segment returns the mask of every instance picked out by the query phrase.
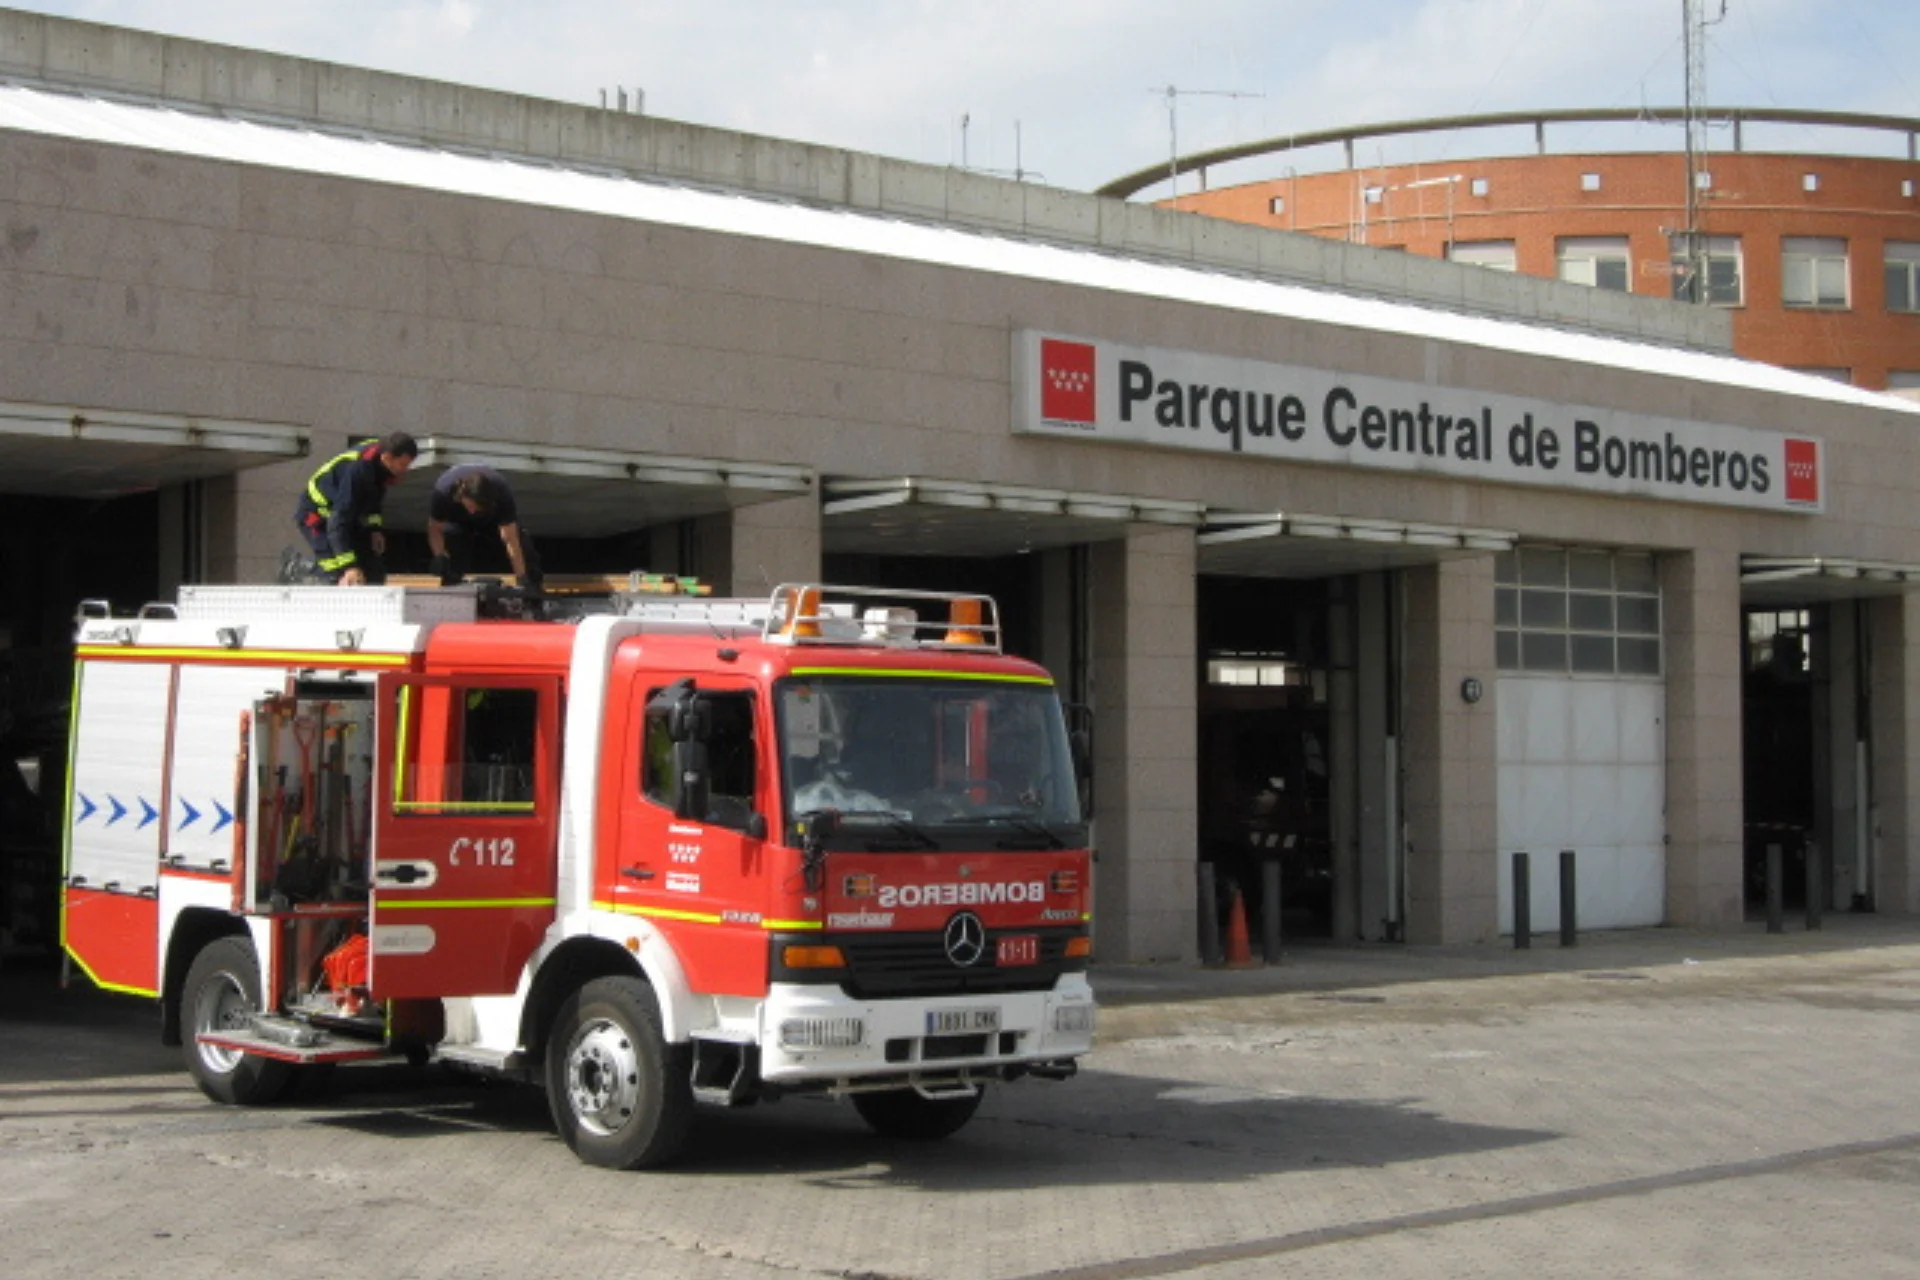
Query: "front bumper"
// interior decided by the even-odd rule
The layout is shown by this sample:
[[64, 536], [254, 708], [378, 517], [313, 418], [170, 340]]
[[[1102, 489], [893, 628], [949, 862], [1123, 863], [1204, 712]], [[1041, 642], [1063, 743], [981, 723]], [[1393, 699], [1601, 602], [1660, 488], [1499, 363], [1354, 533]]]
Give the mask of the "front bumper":
[[863, 1077], [990, 1075], [1006, 1074], [1008, 1068], [1055, 1066], [1090, 1052], [1095, 1018], [1093, 993], [1083, 973], [1063, 974], [1050, 991], [859, 1001], [833, 986], [774, 984], [760, 1011], [760, 1077], [771, 1083], [853, 1081]]

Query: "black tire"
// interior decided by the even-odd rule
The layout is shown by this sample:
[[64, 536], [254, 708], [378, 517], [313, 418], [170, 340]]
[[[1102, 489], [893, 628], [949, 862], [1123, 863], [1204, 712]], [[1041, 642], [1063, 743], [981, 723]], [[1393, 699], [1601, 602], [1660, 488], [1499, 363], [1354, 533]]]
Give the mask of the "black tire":
[[545, 1073], [549, 1106], [561, 1137], [583, 1162], [606, 1168], [635, 1169], [664, 1165], [681, 1152], [690, 1130], [693, 1110], [690, 1047], [665, 1043], [657, 1000], [647, 983], [632, 977], [604, 977], [589, 982], [560, 1005], [547, 1043]]
[[911, 1089], [852, 1094], [851, 1099], [858, 1114], [877, 1134], [893, 1139], [918, 1142], [930, 1142], [947, 1138], [966, 1125], [978, 1109], [984, 1097], [984, 1087], [978, 1087], [971, 1096], [928, 1098]]
[[182, 992], [183, 1051], [188, 1071], [202, 1092], [215, 1101], [232, 1105], [265, 1105], [281, 1097], [294, 1076], [288, 1063], [198, 1043], [199, 1032], [244, 1030], [258, 1008], [259, 968], [250, 938], [226, 936], [208, 943], [196, 956], [188, 972]]

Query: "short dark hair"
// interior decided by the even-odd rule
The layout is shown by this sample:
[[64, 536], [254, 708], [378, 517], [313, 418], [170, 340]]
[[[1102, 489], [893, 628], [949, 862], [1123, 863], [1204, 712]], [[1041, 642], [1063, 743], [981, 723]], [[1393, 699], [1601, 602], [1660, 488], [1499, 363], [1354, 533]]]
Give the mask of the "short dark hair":
[[416, 458], [419, 453], [418, 444], [409, 433], [402, 431], [392, 431], [379, 440], [379, 452], [384, 455], [409, 458]]
[[453, 494], [456, 501], [472, 501], [479, 513], [489, 513], [497, 506], [498, 489], [491, 477], [481, 472], [473, 472], [463, 476], [456, 482]]

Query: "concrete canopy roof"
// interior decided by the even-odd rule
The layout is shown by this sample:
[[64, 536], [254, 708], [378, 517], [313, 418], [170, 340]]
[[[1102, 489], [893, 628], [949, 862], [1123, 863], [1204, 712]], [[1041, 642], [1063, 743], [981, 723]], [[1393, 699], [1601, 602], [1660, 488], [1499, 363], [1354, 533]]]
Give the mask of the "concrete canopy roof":
[[0, 493], [101, 500], [217, 476], [306, 455], [309, 449], [308, 429], [296, 425], [246, 422], [51, 405], [0, 403]]
[[1788, 608], [1833, 601], [1897, 595], [1920, 587], [1920, 564], [1899, 564], [1840, 557], [1778, 557], [1742, 556], [1741, 603]]
[[1276, 513], [1269, 515], [1216, 515], [1198, 535], [1198, 567], [1202, 573], [1262, 578], [1307, 579], [1402, 568], [1450, 559], [1477, 557], [1514, 549], [1518, 535], [1505, 531], [1381, 520]]
[[879, 480], [843, 479], [825, 481], [822, 514], [823, 549], [833, 553], [994, 557], [1125, 537], [1140, 526], [1197, 527], [1203, 520], [1204, 506], [1194, 503], [993, 484], [905, 477]]
[[534, 532], [547, 537], [603, 537], [654, 525], [720, 513], [759, 502], [810, 495], [816, 488], [810, 469], [786, 465], [640, 453], [632, 451], [524, 444], [442, 435], [419, 438], [420, 453], [405, 481], [392, 487], [383, 503], [387, 526], [396, 529], [424, 529], [434, 480], [452, 466], [471, 463], [490, 465], [509, 479], [518, 507], [534, 514]]

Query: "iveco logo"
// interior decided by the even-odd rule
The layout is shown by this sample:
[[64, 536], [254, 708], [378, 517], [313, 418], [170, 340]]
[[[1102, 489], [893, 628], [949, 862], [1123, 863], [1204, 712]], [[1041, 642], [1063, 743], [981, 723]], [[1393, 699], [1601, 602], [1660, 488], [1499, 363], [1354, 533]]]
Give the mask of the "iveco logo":
[[956, 967], [969, 967], [978, 962], [985, 950], [986, 932], [980, 917], [970, 912], [960, 912], [951, 918], [946, 928], [944, 938], [945, 954]]

